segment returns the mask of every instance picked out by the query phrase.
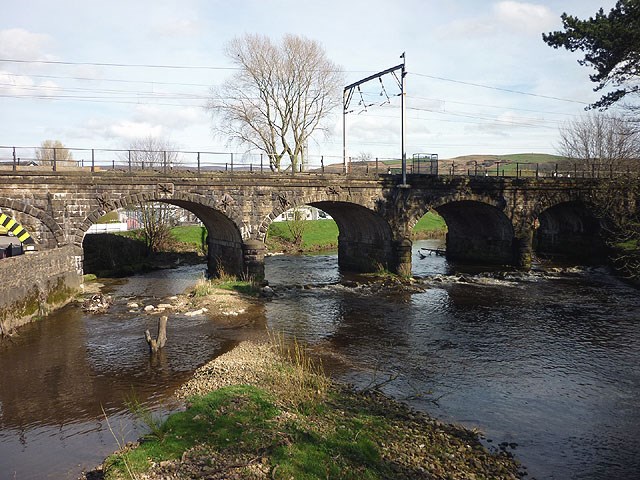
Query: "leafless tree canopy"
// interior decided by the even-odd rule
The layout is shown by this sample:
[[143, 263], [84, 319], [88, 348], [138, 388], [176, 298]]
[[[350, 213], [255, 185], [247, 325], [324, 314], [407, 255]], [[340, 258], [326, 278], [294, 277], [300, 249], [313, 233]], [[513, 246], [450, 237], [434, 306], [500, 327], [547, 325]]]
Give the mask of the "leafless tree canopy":
[[280, 170], [282, 158], [288, 158], [294, 170], [305, 161], [305, 148], [309, 139], [315, 132], [328, 131], [326, 121], [330, 112], [341, 103], [340, 90], [345, 80], [339, 67], [327, 58], [324, 50], [318, 42], [297, 35], [286, 35], [278, 45], [264, 35], [246, 35], [229, 41], [224, 52], [239, 69], [230, 79], [221, 86], [212, 90], [212, 97], [208, 106], [214, 117], [217, 132], [245, 146], [258, 149], [268, 155], [272, 170]]
[[36, 158], [39, 164], [44, 165], [51, 164], [55, 158], [56, 161], [72, 161], [72, 153], [58, 140], [46, 140], [41, 143], [41, 145], [35, 152]]
[[130, 151], [123, 155], [127, 157], [121, 160], [128, 161], [131, 155], [131, 163], [134, 167], [141, 168], [164, 168], [164, 166], [171, 167], [181, 162], [177, 151], [177, 147], [168, 140], [152, 136], [148, 136], [135, 139], [131, 141], [127, 148]]
[[596, 216], [604, 220], [602, 224], [607, 242], [611, 248], [612, 259], [620, 271], [629, 278], [640, 279], [640, 177], [640, 134], [637, 123], [626, 118], [614, 115], [594, 113], [568, 123], [561, 131], [560, 153], [576, 162], [583, 162], [590, 167], [604, 173], [601, 177], [605, 187], [594, 189], [591, 198]]
[[572, 161], [581, 163], [585, 166], [606, 170], [614, 170], [620, 172], [628, 170], [637, 171], [640, 167], [640, 131], [635, 123], [621, 116], [599, 113], [592, 113], [569, 122], [560, 128], [560, 136], [559, 153]]

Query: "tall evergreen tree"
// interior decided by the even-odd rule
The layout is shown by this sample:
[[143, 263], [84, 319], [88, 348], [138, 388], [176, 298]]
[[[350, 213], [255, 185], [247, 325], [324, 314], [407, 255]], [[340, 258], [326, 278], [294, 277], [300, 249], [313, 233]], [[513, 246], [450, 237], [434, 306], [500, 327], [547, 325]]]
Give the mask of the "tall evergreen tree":
[[565, 48], [573, 52], [579, 50], [585, 53], [584, 59], [579, 60], [579, 64], [593, 67], [595, 71], [589, 78], [598, 85], [593, 89], [598, 92], [606, 87], [614, 87], [614, 90], [603, 95], [598, 101], [591, 105], [592, 108], [606, 109], [624, 98], [628, 99], [640, 94], [640, 0], [619, 0], [611, 11], [606, 14], [602, 8], [593, 16], [585, 21], [566, 13], [561, 14], [564, 30], [543, 34], [543, 40], [550, 46], [557, 48]]

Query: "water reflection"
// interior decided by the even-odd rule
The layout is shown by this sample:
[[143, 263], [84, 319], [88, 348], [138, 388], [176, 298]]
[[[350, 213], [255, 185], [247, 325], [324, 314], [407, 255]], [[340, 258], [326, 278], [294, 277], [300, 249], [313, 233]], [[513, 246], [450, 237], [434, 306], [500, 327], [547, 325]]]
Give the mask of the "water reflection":
[[104, 420], [103, 409], [107, 412], [118, 439], [135, 440], [139, 435], [124, 404], [125, 399], [135, 397], [150, 407], [172, 408], [171, 393], [186, 380], [194, 369], [233, 346], [240, 339], [254, 330], [265, 331], [264, 315], [260, 306], [252, 309], [232, 324], [225, 318], [171, 314], [167, 331], [169, 340], [163, 352], [150, 358], [143, 332], [157, 328], [157, 316], [128, 311], [127, 302], [132, 299], [147, 304], [169, 303], [167, 297], [181, 292], [197, 280], [202, 267], [184, 267], [179, 269], [112, 281], [107, 287], [116, 300], [108, 314], [89, 315], [73, 304], [61, 309], [43, 321], [27, 325], [17, 336], [0, 341], [0, 478], [76, 478], [83, 467], [93, 467], [118, 446]]
[[[155, 327], [155, 317], [128, 311], [126, 304], [131, 298], [157, 304], [197, 281], [202, 267], [189, 267], [116, 281], [109, 285], [117, 301], [108, 315], [85, 315], [76, 307], [65, 308], [43, 322], [33, 324], [0, 345], [0, 478], [76, 478], [81, 468], [95, 465], [115, 448], [115, 442], [104, 421], [100, 407], [105, 406], [117, 435], [134, 440], [138, 435], [122, 402], [133, 389], [141, 400], [151, 406], [161, 405], [194, 369], [245, 337], [264, 337], [267, 326], [311, 343], [327, 360], [337, 376], [361, 386], [385, 382], [384, 391], [442, 419], [481, 428], [494, 443], [518, 443], [515, 452], [535, 478], [633, 478], [640, 469], [640, 442], [636, 433], [640, 427], [640, 301], [638, 293], [600, 270], [518, 273], [456, 266], [434, 255], [421, 259], [414, 249], [414, 274], [422, 278], [426, 290], [419, 293], [370, 290], [362, 277], [339, 275], [336, 255], [305, 257], [272, 257], [267, 260], [267, 275], [278, 294], [273, 301], [249, 311], [232, 326], [224, 319], [172, 315], [169, 322], [169, 342], [162, 356], [150, 361], [142, 333]], [[416, 247], [435, 248], [433, 243], [416, 243]]]
[[[635, 432], [640, 428], [640, 323], [640, 298], [635, 291], [600, 270], [543, 273], [487, 272], [476, 276], [472, 267], [461, 270], [440, 257], [421, 259], [414, 255], [414, 274], [427, 278], [428, 290], [408, 296], [397, 293], [366, 295], [365, 290], [325, 287], [304, 291], [276, 287], [282, 294], [266, 308], [270, 326], [314, 343], [318, 349], [330, 352], [343, 363], [338, 371], [341, 377], [361, 386], [385, 382], [383, 390], [441, 418], [480, 428], [496, 443], [507, 442], [517, 444], [516, 455], [528, 466], [532, 478], [589, 478], [633, 477], [640, 468], [640, 443]], [[296, 280], [288, 277], [282, 285]]]

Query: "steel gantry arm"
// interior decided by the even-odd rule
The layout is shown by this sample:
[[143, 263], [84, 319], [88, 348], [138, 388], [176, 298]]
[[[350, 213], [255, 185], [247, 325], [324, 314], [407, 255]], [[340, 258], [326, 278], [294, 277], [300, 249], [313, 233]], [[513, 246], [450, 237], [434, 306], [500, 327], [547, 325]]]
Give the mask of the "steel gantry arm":
[[[348, 172], [346, 145], [346, 115], [351, 112], [349, 107], [356, 89], [360, 92], [361, 100], [363, 100], [359, 87], [363, 84], [372, 80], [378, 79], [387, 74], [393, 74], [397, 82], [400, 89], [401, 105], [401, 148], [402, 170], [402, 186], [406, 185], [406, 161], [405, 138], [405, 81], [406, 71], [405, 52], [399, 57], [403, 59], [403, 63], [397, 65], [369, 76], [344, 87], [343, 96], [343, 163], [344, 173]], [[400, 70], [400, 77], [399, 79], [397, 73]], [[368, 105], [364, 104], [365, 110]]]

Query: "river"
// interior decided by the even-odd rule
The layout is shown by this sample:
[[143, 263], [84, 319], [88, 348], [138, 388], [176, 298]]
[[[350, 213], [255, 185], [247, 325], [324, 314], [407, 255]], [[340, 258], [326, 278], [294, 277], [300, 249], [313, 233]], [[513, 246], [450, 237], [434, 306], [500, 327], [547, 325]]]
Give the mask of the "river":
[[20, 330], [19, 335], [0, 341], [0, 479], [77, 478], [80, 472], [97, 464], [120, 443], [140, 436], [123, 400], [132, 397], [162, 413], [175, 407], [170, 394], [200, 365], [246, 338], [263, 338], [269, 328], [307, 341], [335, 376], [361, 387], [379, 384], [385, 392], [443, 420], [482, 430], [488, 448], [506, 448], [523, 463], [532, 479], [581, 479], [634, 478], [640, 469], [640, 296], [637, 291], [599, 268], [538, 268], [528, 274], [451, 265], [441, 256], [420, 257], [419, 248], [435, 246], [431, 240], [414, 244], [414, 272], [422, 291], [411, 293], [370, 287], [362, 277], [340, 275], [336, 255], [268, 257], [265, 273], [278, 295], [270, 302], [247, 311], [232, 322], [222, 317], [171, 315], [168, 329], [169, 343], [160, 357], [151, 360], [142, 333], [155, 325], [155, 316], [129, 312], [127, 301], [158, 304], [197, 281], [204, 267], [192, 266], [105, 282], [116, 301], [107, 315], [89, 315], [72, 305]]

